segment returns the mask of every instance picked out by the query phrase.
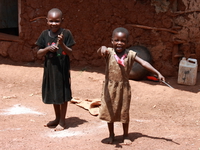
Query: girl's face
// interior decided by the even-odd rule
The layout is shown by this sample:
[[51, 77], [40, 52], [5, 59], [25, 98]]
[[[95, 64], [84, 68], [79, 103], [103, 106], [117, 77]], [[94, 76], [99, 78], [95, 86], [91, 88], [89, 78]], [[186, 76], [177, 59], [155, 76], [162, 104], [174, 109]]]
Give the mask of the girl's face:
[[47, 17], [47, 23], [50, 29], [53, 33], [55, 33], [60, 29], [61, 25], [63, 19], [62, 19], [60, 14], [57, 12], [51, 12], [53, 13], [49, 13]]
[[116, 32], [118, 33], [115, 33], [112, 39], [112, 41], [113, 47], [116, 53], [120, 53], [124, 51], [126, 48], [128, 40], [127, 39], [127, 35], [125, 33], [121, 32]]

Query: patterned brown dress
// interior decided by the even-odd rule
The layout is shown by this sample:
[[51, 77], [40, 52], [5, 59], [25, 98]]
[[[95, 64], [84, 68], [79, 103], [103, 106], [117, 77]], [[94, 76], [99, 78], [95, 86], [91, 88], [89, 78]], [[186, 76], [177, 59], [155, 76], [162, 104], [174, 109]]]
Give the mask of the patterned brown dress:
[[124, 60], [124, 64], [125, 66], [118, 64], [114, 55], [116, 54], [113, 48], [108, 48], [109, 53], [107, 57], [105, 57], [106, 63], [105, 76], [105, 80], [103, 84], [103, 90], [101, 98], [101, 105], [99, 111], [100, 111], [99, 118], [108, 122], [116, 122], [118, 121], [124, 123], [128, 123], [129, 121], [129, 112], [131, 97], [131, 88], [129, 82], [129, 74], [133, 65], [136, 54], [135, 52], [130, 50], [131, 51], [127, 50], [125, 52], [127, 55], [125, 59]]

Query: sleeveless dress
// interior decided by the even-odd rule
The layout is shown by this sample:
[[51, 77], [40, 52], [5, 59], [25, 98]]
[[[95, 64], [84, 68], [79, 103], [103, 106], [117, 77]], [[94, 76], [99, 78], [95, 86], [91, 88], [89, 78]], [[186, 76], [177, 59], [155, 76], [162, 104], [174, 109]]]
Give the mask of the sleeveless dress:
[[128, 123], [129, 121], [129, 112], [131, 97], [131, 88], [129, 82], [129, 74], [133, 65], [136, 54], [136, 52], [127, 50], [125, 52], [127, 55], [125, 59], [124, 58], [124, 63], [125, 67], [117, 63], [115, 56], [115, 52], [113, 48], [108, 48], [109, 53], [107, 57], [105, 57], [106, 63], [105, 76], [105, 80], [103, 84], [103, 90], [101, 98], [101, 105], [99, 109], [99, 118], [108, 122], [116, 122], [118, 121], [124, 123]]
[[[58, 46], [59, 48], [57, 52], [49, 52], [45, 55], [44, 68], [43, 78], [42, 89], [42, 99], [45, 104], [62, 104], [67, 101], [70, 101], [72, 98], [71, 88], [70, 77], [70, 60], [68, 55], [64, 52], [60, 46]], [[39, 47], [39, 49], [42, 49], [53, 44], [56, 44], [57, 40], [57, 36], [53, 38], [49, 36], [49, 30], [44, 30], [41, 34], [36, 43]], [[75, 44], [75, 42], [71, 33], [68, 29], [62, 29], [61, 31], [63, 34], [64, 39], [63, 41], [66, 46], [71, 47]]]

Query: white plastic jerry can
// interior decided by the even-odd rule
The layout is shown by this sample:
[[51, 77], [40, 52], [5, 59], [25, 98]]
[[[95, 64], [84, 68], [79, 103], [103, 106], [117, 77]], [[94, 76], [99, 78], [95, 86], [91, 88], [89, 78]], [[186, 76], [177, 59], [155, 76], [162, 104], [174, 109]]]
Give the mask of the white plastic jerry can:
[[185, 57], [183, 57], [179, 64], [178, 79], [178, 84], [191, 85], [195, 85], [197, 80], [197, 76], [198, 64], [196, 59], [188, 58], [187, 61]]

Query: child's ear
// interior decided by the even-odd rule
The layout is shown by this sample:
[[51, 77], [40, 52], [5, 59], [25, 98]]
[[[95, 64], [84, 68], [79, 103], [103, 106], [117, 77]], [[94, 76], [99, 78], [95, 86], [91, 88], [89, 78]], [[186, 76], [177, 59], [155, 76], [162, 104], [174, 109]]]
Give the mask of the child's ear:
[[111, 39], [111, 43], [113, 44], [113, 39]]

